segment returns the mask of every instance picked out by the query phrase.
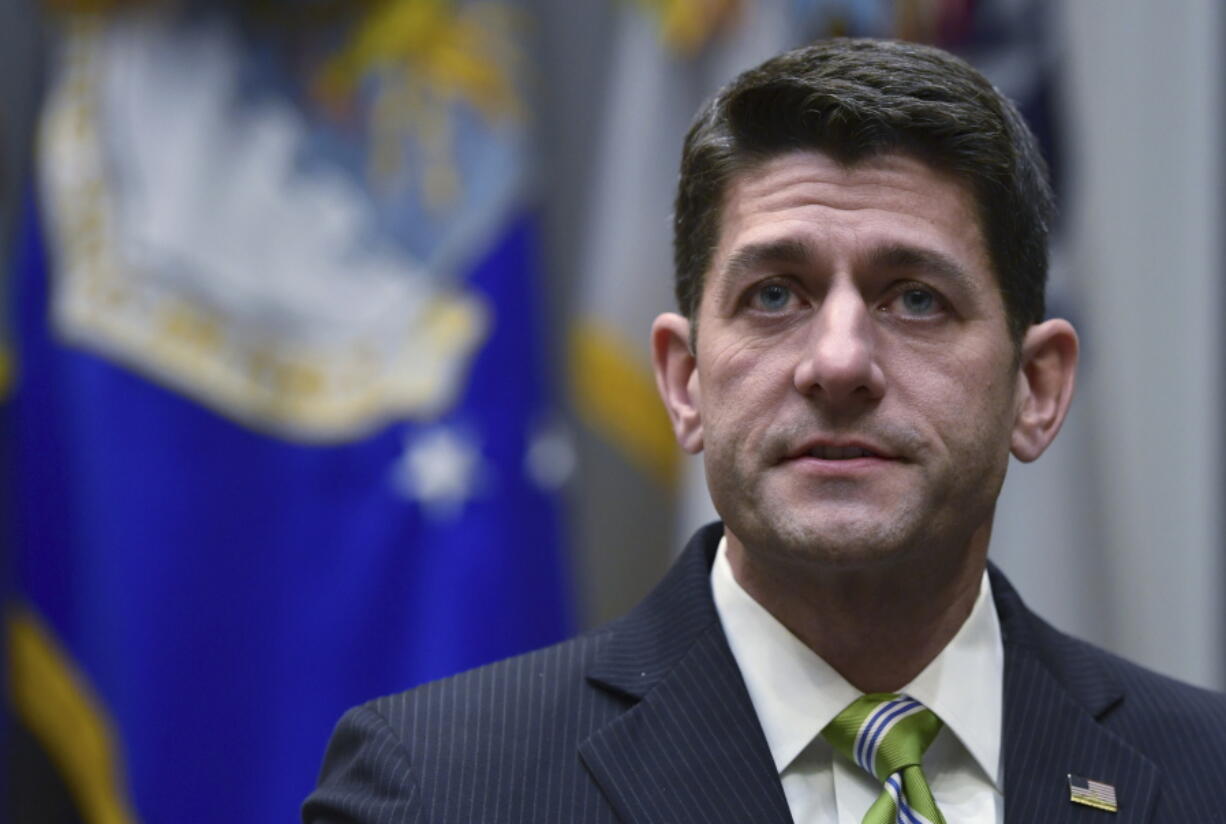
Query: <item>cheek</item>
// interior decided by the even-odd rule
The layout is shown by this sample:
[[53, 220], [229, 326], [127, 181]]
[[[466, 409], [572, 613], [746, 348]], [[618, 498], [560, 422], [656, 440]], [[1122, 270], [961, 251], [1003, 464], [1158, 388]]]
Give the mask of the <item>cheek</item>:
[[703, 386], [709, 391], [714, 390], [722, 403], [737, 403], [753, 398], [753, 394], [779, 382], [780, 376], [786, 374], [788, 354], [784, 346], [754, 339], [744, 335], [728, 336], [725, 340], [713, 341], [707, 350], [701, 353], [699, 369]]
[[720, 472], [738, 476], [753, 469], [754, 456], [761, 454], [770, 431], [771, 411], [766, 404], [754, 401], [761, 397], [739, 389], [725, 393], [704, 392], [703, 425], [703, 449], [708, 468], [718, 467]]
[[939, 354], [931, 353], [919, 358], [901, 359], [895, 387], [905, 406], [922, 411], [924, 417], [953, 451], [996, 452], [997, 442], [1006, 453], [1013, 418], [1015, 378], [1010, 370], [1011, 360], [990, 353], [976, 357], [963, 350], [950, 349]]

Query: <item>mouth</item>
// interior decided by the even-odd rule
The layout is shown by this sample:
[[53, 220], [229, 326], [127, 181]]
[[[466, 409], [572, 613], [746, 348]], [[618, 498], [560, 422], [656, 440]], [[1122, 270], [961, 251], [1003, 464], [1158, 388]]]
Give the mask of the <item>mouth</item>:
[[856, 446], [817, 445], [804, 452], [802, 456], [824, 460], [850, 460], [858, 458], [878, 458], [885, 457], [873, 450], [868, 448]]
[[823, 439], [804, 443], [786, 455], [785, 461], [816, 461], [831, 465], [878, 465], [884, 461], [893, 461], [898, 459], [897, 455], [874, 443], [858, 440], [845, 440]]

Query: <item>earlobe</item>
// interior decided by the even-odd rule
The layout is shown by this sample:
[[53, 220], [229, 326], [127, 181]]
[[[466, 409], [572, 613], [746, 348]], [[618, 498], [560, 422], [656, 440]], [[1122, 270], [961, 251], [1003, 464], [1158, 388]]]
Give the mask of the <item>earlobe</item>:
[[664, 313], [657, 317], [652, 326], [651, 338], [653, 365], [657, 386], [669, 416], [678, 442], [682, 449], [691, 454], [699, 453], [703, 447], [700, 407], [701, 390], [694, 353], [690, 349], [690, 321], [675, 313]]
[[1055, 438], [1066, 416], [1074, 391], [1079, 348], [1078, 338], [1073, 326], [1063, 319], [1053, 319], [1030, 327], [1023, 340], [1018, 378], [1018, 400], [1011, 442], [1012, 453], [1021, 461], [1028, 462], [1037, 459]]

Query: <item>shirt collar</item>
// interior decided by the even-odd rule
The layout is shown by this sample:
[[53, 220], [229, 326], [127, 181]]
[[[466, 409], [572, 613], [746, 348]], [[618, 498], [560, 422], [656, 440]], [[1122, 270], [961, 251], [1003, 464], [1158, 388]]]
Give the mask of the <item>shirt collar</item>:
[[[726, 556], [726, 537], [719, 544], [711, 576], [714, 602], [730, 647], [744, 680], [778, 771], [782, 773], [834, 717], [862, 694], [788, 630], [737, 583]], [[1003, 644], [986, 570], [978, 596], [966, 621], [943, 651], [903, 690], [937, 713], [999, 791], [1003, 677]]]

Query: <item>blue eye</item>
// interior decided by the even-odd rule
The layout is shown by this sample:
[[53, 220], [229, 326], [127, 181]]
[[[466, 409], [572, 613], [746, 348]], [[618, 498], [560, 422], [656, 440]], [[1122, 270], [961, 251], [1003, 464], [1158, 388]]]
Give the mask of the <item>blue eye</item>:
[[755, 299], [759, 307], [767, 311], [778, 311], [787, 307], [792, 298], [792, 291], [787, 287], [778, 283], [769, 283], [761, 286], [756, 292]]
[[924, 316], [932, 314], [940, 308], [936, 295], [927, 289], [915, 288], [908, 288], [900, 294], [898, 299], [902, 310], [908, 315]]

